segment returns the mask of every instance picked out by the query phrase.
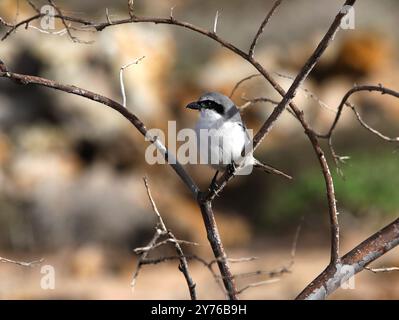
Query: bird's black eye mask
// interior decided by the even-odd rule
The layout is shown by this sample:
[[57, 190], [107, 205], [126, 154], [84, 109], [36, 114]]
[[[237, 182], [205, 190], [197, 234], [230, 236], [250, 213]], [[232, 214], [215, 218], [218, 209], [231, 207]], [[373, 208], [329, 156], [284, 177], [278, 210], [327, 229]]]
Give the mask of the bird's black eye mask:
[[224, 107], [220, 104], [212, 100], [202, 100], [204, 101], [199, 101], [198, 103], [201, 107], [206, 109], [213, 110], [221, 115], [225, 114], [224, 113]]

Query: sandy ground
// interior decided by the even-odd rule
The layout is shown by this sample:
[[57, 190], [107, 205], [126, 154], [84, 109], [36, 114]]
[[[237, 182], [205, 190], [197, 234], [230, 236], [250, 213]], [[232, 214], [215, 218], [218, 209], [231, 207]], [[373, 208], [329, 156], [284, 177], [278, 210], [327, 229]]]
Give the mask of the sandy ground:
[[[44, 256], [45, 261], [39, 266], [28, 268], [4, 263], [0, 265], [0, 299], [162, 299], [189, 299], [189, 294], [182, 275], [178, 270], [176, 263], [165, 263], [152, 266], [144, 266], [139, 276], [134, 290], [129, 286], [136, 261], [133, 259], [105, 257], [95, 248], [85, 248], [78, 251], [70, 251], [54, 255]], [[298, 248], [292, 272], [278, 277], [279, 281], [268, 285], [250, 288], [241, 294], [241, 299], [292, 299], [325, 267], [328, 260], [328, 248], [312, 248]], [[353, 285], [353, 289], [339, 289], [330, 297], [334, 299], [399, 299], [399, 272], [374, 274], [368, 270], [356, 275]], [[231, 257], [258, 256], [258, 260], [250, 262], [233, 264], [233, 273], [239, 273], [260, 270], [272, 270], [277, 269], [289, 263], [290, 259], [289, 248], [278, 248], [265, 252], [245, 250], [230, 250]], [[220, 299], [224, 297], [222, 292], [207, 269], [196, 262], [191, 262], [190, 267], [192, 276], [197, 285], [198, 298], [203, 299]], [[46, 290], [41, 288], [42, 277], [41, 268], [46, 265], [54, 266], [55, 273], [55, 288]], [[374, 266], [386, 266], [399, 265], [398, 252], [396, 248], [379, 260]], [[268, 277], [258, 276], [238, 279], [238, 285], [241, 289], [251, 282], [264, 281]]]

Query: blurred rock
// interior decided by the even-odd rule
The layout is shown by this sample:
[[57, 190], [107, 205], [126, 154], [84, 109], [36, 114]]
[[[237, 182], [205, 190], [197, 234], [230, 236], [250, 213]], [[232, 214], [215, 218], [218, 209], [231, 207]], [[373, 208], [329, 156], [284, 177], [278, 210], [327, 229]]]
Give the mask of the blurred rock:
[[391, 66], [394, 60], [392, 42], [383, 35], [371, 32], [366, 32], [362, 33], [358, 33], [354, 35], [346, 37], [341, 46], [336, 63], [339, 69], [348, 74], [353, 73], [358, 74], [361, 76], [369, 75], [375, 72], [379, 72], [384, 69]]
[[105, 258], [103, 250], [100, 246], [92, 245], [85, 245], [74, 252], [71, 258], [70, 265], [70, 271], [72, 275], [81, 278], [90, 278], [97, 277], [104, 272], [105, 262]]

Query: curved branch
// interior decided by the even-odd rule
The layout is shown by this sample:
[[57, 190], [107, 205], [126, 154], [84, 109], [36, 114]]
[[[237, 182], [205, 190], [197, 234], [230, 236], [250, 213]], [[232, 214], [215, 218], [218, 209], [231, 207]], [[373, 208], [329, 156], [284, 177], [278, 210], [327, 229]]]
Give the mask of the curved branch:
[[381, 85], [376, 86], [374, 85], [363, 85], [361, 86], [356, 86], [349, 90], [344, 96], [339, 104], [336, 116], [329, 130], [325, 135], [321, 135], [320, 137], [325, 138], [330, 138], [342, 114], [342, 111], [345, 105], [353, 109], [360, 123], [367, 129], [377, 135], [384, 140], [390, 142], [395, 142], [399, 141], [399, 138], [390, 138], [385, 136], [378, 132], [374, 129], [370, 130], [369, 126], [362, 121], [361, 117], [359, 117], [353, 105], [348, 102], [349, 98], [354, 94], [363, 91], [375, 92], [379, 92], [383, 95], [389, 95], [394, 97], [399, 98], [399, 92], [386, 88]]
[[113, 100], [96, 93], [71, 85], [61, 84], [51, 80], [39, 77], [20, 74], [9, 72], [3, 62], [0, 59], [0, 77], [7, 78], [23, 85], [34, 84], [77, 95], [100, 103], [113, 109], [118, 112], [135, 126], [140, 133], [148, 140], [155, 145], [157, 149], [161, 152], [165, 159], [174, 170], [191, 192], [194, 198], [198, 201], [202, 214], [205, 226], [212, 249], [217, 260], [220, 271], [223, 277], [223, 281], [230, 299], [238, 299], [237, 291], [231, 273], [224, 249], [220, 237], [210, 202], [203, 198], [199, 189], [191, 177], [177, 160], [174, 155], [170, 153], [158, 138], [150, 136], [145, 126], [140, 119], [119, 103]]
[[231, 98], [232, 98], [237, 89], [245, 82], [252, 79], [253, 78], [261, 76], [261, 74], [257, 73], [258, 74], [253, 74], [246, 77], [238, 81], [233, 88], [229, 96]]
[[364, 121], [359, 113], [356, 109], [354, 105], [348, 101], [351, 96], [356, 93], [363, 91], [375, 92], [379, 92], [383, 95], [386, 94], [394, 97], [399, 98], [399, 92], [391, 89], [386, 88], [380, 84], [379, 86], [372, 85], [368, 85], [356, 86], [351, 89], [345, 94], [340, 103], [337, 109], [337, 113], [330, 128], [326, 134], [317, 134], [318, 137], [324, 139], [328, 139], [328, 144], [332, 157], [337, 168], [340, 174], [342, 175], [339, 165], [341, 161], [343, 164], [348, 157], [339, 156], [336, 152], [333, 145], [333, 133], [341, 117], [344, 106], [351, 108], [360, 124], [360, 125], [373, 134], [385, 141], [390, 142], [399, 142], [399, 137], [389, 137], [383, 134], [379, 131], [375, 129], [370, 126]]
[[6, 71], [4, 64], [0, 62], [0, 77], [7, 78], [16, 81], [17, 83], [25, 85], [30, 84], [34, 84], [43, 86], [83, 97], [102, 104], [111, 108], [118, 112], [132, 124], [136, 127], [138, 131], [152, 143], [155, 145], [165, 158], [165, 159], [178, 175], [196, 198], [199, 191], [198, 187], [180, 163], [176, 161], [174, 155], [170, 153], [157, 137], [151, 137], [148, 133], [147, 129], [140, 119], [119, 103], [111, 99], [96, 93], [71, 85], [61, 84], [51, 80], [35, 76], [25, 75]]

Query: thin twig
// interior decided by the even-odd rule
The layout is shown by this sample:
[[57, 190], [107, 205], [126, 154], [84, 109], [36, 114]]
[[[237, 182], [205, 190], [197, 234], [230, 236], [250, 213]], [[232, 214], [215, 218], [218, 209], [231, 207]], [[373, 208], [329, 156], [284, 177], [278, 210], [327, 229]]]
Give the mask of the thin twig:
[[40, 32], [41, 33], [45, 34], [54, 35], [62, 36], [66, 34], [67, 32], [67, 30], [65, 28], [58, 31], [51, 32], [46, 30], [44, 30], [32, 25], [27, 26]]
[[[197, 261], [207, 268], [211, 274], [213, 278], [223, 293], [226, 294], [226, 291], [223, 285], [220, 281], [220, 278], [213, 269], [213, 266], [212, 261], [208, 262], [204, 259], [196, 255], [187, 255], [185, 256], [187, 260], [193, 260]], [[141, 265], [152, 265], [172, 260], [180, 260], [180, 256], [163, 256], [165, 257], [154, 258], [150, 258], [142, 259], [141, 263], [143, 264]]]
[[[336, 110], [332, 108], [326, 103], [320, 99], [317, 95], [307, 88], [303, 86], [300, 86], [299, 89], [300, 89], [304, 92], [306, 97], [309, 98], [310, 98], [317, 102], [319, 105], [327, 110], [336, 114]], [[275, 72], [273, 73], [282, 78], [283, 78], [291, 80], [294, 80], [294, 77], [277, 72]]]
[[246, 77], [238, 81], [233, 88], [229, 96], [231, 98], [239, 87], [245, 82], [254, 78], [257, 77], [261, 76], [261, 74], [257, 73], [258, 74], [253, 74]]
[[[346, 93], [342, 99], [337, 109], [337, 113], [335, 118], [328, 132], [324, 135], [320, 135], [320, 137], [325, 138], [329, 138], [334, 130], [341, 116], [342, 112], [344, 106], [352, 106], [348, 101], [351, 96], [356, 93], [363, 91], [375, 92], [379, 92], [383, 95], [389, 95], [394, 97], [399, 98], [399, 92], [385, 87], [380, 84], [376, 86], [374, 85], [369, 85], [355, 86]], [[383, 139], [386, 140], [390, 139]]]
[[370, 271], [374, 273], [382, 273], [395, 271], [399, 271], [399, 267], [389, 267], [377, 268], [365, 267], [365, 269]]
[[[185, 243], [194, 244], [187, 241], [178, 240], [170, 230], [167, 230], [166, 226], [153, 198], [151, 192], [148, 182], [148, 180], [145, 176], [143, 179], [144, 183], [147, 193], [149, 199], [153, 210], [157, 217], [158, 223], [156, 228], [156, 232], [152, 240], [148, 246], [144, 248], [139, 248], [135, 249], [135, 253], [141, 253], [135, 273], [133, 279], [132, 284], [134, 285], [141, 265], [141, 261], [146, 258], [149, 252], [154, 249], [158, 246], [164, 243], [169, 242], [173, 243], [177, 253], [179, 257], [180, 264], [179, 269], [183, 274], [186, 280], [189, 290], [190, 296], [192, 300], [197, 300], [196, 289], [195, 290], [196, 285], [193, 281], [190, 274], [186, 256], [185, 256], [181, 247], [179, 243]], [[156, 243], [160, 235], [167, 235], [168, 239], [164, 241]]]
[[14, 264], [25, 267], [33, 267], [37, 265], [42, 263], [45, 260], [43, 259], [27, 262], [14, 260], [6, 258], [0, 257], [0, 262], [3, 263], [7, 263]]
[[40, 13], [40, 9], [33, 3], [34, 2], [30, 0], [26, 0], [26, 1], [32, 8], [36, 13]]
[[130, 17], [133, 18], [134, 18], [135, 14], [134, 16], [134, 0], [128, 0], [128, 12]]
[[175, 6], [172, 6], [170, 9], [170, 19], [173, 20], [174, 18], [173, 14], [174, 12]]
[[120, 68], [120, 71], [119, 76], [121, 93], [123, 101], [122, 103], [123, 107], [127, 108], [127, 102], [124, 83], [123, 77], [123, 73], [125, 69], [135, 64], [137, 65], [139, 62], [145, 58], [145, 56], [141, 56], [143, 57], [137, 58], [133, 61], [129, 63], [124, 65]]
[[112, 24], [112, 22], [109, 15], [109, 11], [108, 8], [105, 8], [105, 12], [107, 21], [111, 26]]
[[84, 44], [90, 44], [94, 42], [92, 41], [88, 41], [82, 40], [77, 37], [73, 35], [70, 29], [62, 12], [55, 3], [54, 0], [48, 0], [48, 3], [57, 11], [62, 23], [67, 31], [67, 33], [70, 39], [74, 42]]
[[255, 48], [258, 41], [260, 37], [263, 32], [266, 25], [269, 21], [278, 7], [279, 7], [282, 1], [283, 0], [276, 0], [273, 6], [262, 22], [252, 42], [248, 53], [249, 57], [253, 58]]
[[399, 142], [399, 137], [392, 137], [392, 138], [385, 135], [370, 126], [365, 122], [364, 121], [358, 111], [356, 110], [355, 106], [352, 105], [351, 108], [355, 114], [360, 124], [366, 129], [380, 138], [388, 142]]
[[373, 92], [379, 92], [383, 95], [389, 95], [399, 99], [399, 92], [391, 89], [387, 88], [380, 84], [376, 86], [370, 85], [355, 86], [348, 91], [343, 97], [337, 109], [337, 113], [327, 133], [322, 135], [318, 133], [318, 137], [323, 139], [327, 139], [330, 151], [339, 174], [343, 176], [342, 170], [340, 168], [340, 163], [344, 163], [350, 157], [344, 156], [339, 156], [336, 152], [333, 145], [333, 134], [339, 121], [345, 106], [349, 107], [354, 113], [361, 126], [373, 134], [385, 141], [390, 142], [399, 142], [399, 137], [389, 137], [383, 134], [379, 131], [373, 128], [365, 122], [362, 118], [360, 114], [352, 103], [348, 101], [351, 96], [356, 93], [364, 91]]
[[278, 282], [281, 280], [278, 278], [274, 279], [271, 279], [254, 283], [249, 284], [244, 287], [238, 291], [238, 294], [240, 294], [249, 289], [255, 287], [257, 287], [274, 283]]
[[217, 27], [219, 16], [219, 11], [216, 11], [215, 18], [214, 18], [213, 33], [216, 34], [217, 32]]
[[[150, 251], [157, 248], [170, 243], [175, 244], [185, 244], [189, 245], [198, 246], [199, 244], [194, 242], [183, 240], [179, 240], [172, 238], [168, 238], [166, 239], [153, 244], [148, 245], [144, 247], [139, 247], [134, 249], [134, 251], [136, 254], [140, 254], [147, 251]], [[161, 235], [165, 235], [167, 233], [167, 229], [166, 231], [161, 229]]]
[[342, 264], [337, 266], [331, 264], [315, 279], [300, 293], [296, 299], [324, 299], [338, 288], [339, 288], [343, 280], [347, 276], [347, 272], [340, 272], [339, 267], [345, 266], [347, 270], [353, 270], [353, 275], [363, 270], [366, 266], [380, 257], [390, 249], [393, 248], [399, 244], [399, 219], [396, 220], [371, 236], [360, 244], [351, 250], [344, 256], [340, 260]]

